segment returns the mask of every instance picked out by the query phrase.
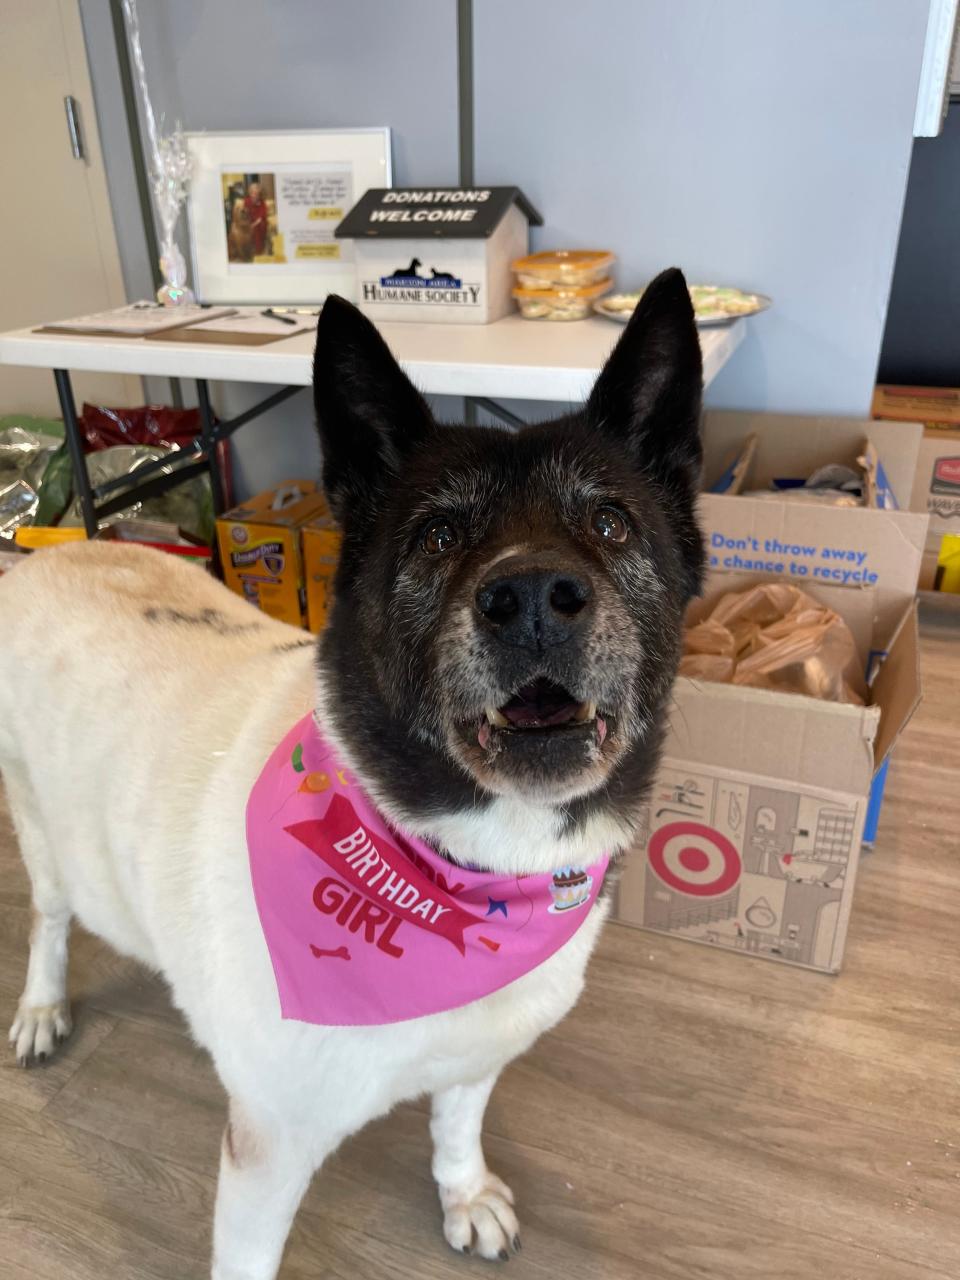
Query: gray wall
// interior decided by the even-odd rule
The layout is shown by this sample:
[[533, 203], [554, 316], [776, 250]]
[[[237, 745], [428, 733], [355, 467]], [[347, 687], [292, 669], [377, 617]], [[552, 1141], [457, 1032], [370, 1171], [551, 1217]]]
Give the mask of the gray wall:
[[480, 0], [475, 11], [477, 176], [484, 181], [519, 180], [548, 220], [536, 242], [614, 248], [620, 257], [620, 281], [633, 287], [667, 264], [681, 265], [694, 280], [734, 283], [772, 295], [774, 310], [750, 322], [748, 338], [708, 393], [714, 406], [845, 414], [866, 412], [876, 367], [908, 166], [927, 5], [924, 0], [728, 0], [673, 0], [669, 3], [595, 0], [588, 6], [566, 0]]
[[941, 136], [915, 140], [903, 220], [880, 363], [880, 380], [886, 382], [960, 387], [960, 99], [951, 105]]
[[[618, 251], [621, 283], [632, 287], [666, 264], [679, 263], [693, 279], [728, 281], [770, 293], [774, 310], [750, 322], [747, 340], [710, 390], [709, 402], [726, 407], [853, 414], [866, 412], [875, 373], [910, 154], [912, 121], [925, 27], [926, 0], [669, 0], [474, 0], [477, 181], [521, 183], [547, 218], [536, 243], [608, 246]], [[156, 110], [194, 130], [391, 124], [397, 184], [455, 183], [458, 169], [456, 0], [140, 0], [144, 49]], [[133, 296], [147, 286], [112, 48], [107, 0], [81, 0], [127, 281]], [[241, 483], [257, 487], [313, 462], [305, 396], [238, 437]], [[249, 402], [255, 391], [232, 388], [218, 391], [224, 412]]]
[[157, 111], [164, 110], [170, 123], [178, 118], [186, 129], [280, 129], [392, 125], [396, 184], [446, 182], [457, 167], [456, 5], [450, 0], [293, 0], [139, 0], [144, 57]]

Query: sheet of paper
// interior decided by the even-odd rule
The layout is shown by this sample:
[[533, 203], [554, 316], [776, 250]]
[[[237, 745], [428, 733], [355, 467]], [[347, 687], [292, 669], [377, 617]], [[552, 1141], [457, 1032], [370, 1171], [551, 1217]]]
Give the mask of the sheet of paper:
[[206, 332], [257, 334], [267, 335], [277, 338], [286, 338], [302, 332], [316, 330], [318, 312], [304, 314], [293, 311], [287, 312], [278, 309], [278, 314], [284, 317], [280, 320], [274, 315], [264, 315], [262, 308], [238, 308], [233, 314], [212, 320], [204, 325]]

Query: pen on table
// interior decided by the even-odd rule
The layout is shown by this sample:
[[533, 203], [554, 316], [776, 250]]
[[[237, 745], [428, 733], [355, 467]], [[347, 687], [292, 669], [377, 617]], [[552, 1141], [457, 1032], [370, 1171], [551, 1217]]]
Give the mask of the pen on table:
[[292, 318], [278, 313], [271, 308], [261, 310], [261, 314], [276, 320], [281, 323], [292, 325], [296, 325], [297, 321]]

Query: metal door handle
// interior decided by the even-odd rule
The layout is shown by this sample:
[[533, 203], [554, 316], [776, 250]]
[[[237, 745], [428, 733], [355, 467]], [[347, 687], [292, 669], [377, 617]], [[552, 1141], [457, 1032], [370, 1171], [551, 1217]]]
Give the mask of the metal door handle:
[[78, 160], [83, 160], [85, 157], [79, 117], [79, 107], [75, 98], [71, 95], [66, 95], [64, 101], [70, 144], [73, 157]]

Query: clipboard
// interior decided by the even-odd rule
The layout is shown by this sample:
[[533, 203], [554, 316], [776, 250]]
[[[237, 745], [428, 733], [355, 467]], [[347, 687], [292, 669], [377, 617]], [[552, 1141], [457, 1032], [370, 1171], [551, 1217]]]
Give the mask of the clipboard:
[[151, 337], [174, 328], [183, 331], [188, 326], [201, 325], [222, 319], [234, 313], [234, 308], [219, 307], [211, 309], [194, 304], [174, 309], [143, 301], [122, 307], [38, 326], [32, 332], [80, 336], [92, 336], [139, 339]]

